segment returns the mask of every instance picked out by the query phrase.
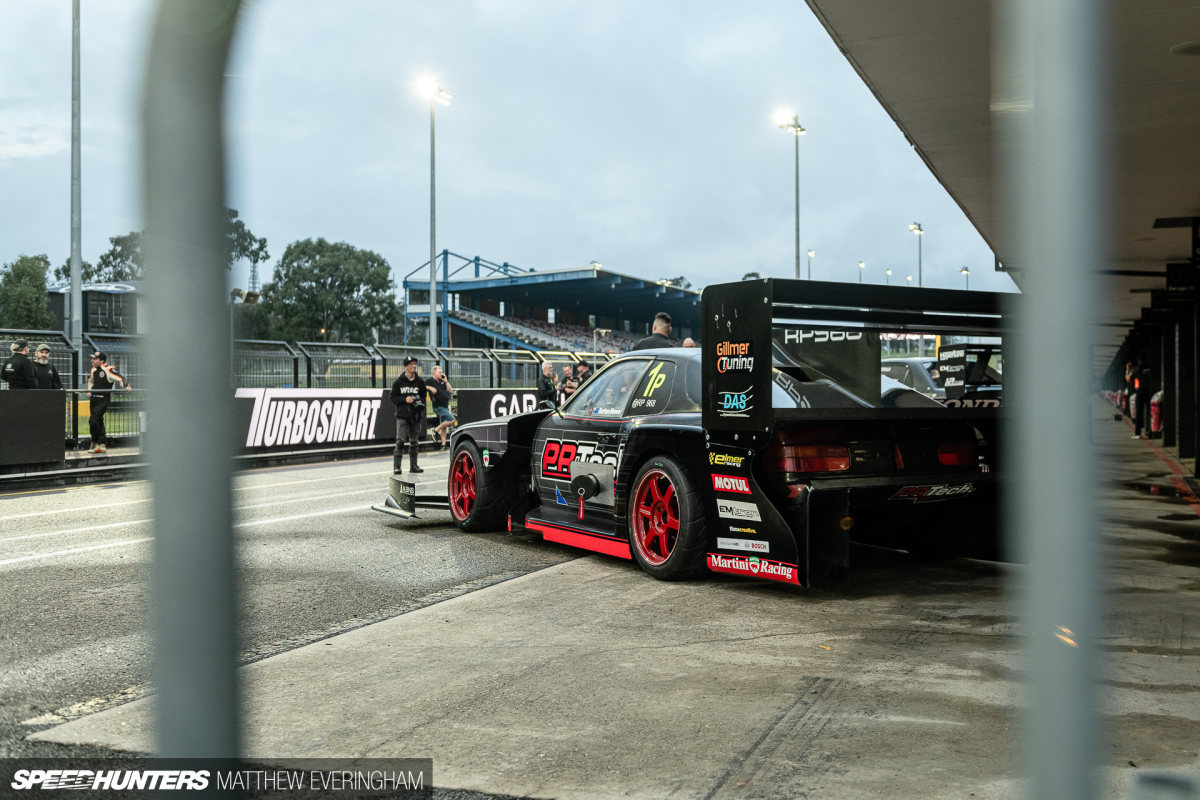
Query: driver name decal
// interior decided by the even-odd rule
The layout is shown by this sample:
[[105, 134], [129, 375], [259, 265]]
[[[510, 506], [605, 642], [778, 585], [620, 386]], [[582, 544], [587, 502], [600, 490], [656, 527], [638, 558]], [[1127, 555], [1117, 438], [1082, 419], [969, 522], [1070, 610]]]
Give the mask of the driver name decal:
[[793, 565], [752, 556], [742, 556], [708, 553], [708, 568], [714, 571], [770, 579], [799, 585], [797, 567]]

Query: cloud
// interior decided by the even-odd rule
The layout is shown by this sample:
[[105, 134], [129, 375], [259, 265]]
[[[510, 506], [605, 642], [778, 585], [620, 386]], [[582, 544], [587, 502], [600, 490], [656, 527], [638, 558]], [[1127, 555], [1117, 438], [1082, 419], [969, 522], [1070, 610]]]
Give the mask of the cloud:
[[20, 120], [0, 117], [0, 160], [40, 158], [55, 155], [70, 148], [70, 137], [69, 128], [65, 128], [60, 124], [44, 121]]

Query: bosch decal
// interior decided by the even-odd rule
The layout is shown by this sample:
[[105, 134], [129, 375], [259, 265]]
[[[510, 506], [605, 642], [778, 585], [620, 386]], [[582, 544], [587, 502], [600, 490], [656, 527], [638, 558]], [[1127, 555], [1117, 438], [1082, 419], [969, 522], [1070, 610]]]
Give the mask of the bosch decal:
[[907, 486], [901, 489], [891, 496], [888, 500], [907, 500], [917, 503], [937, 502], [954, 499], [974, 493], [977, 489], [970, 483], [957, 486], [947, 485], [949, 484], [917, 486]]
[[809, 340], [813, 343], [852, 341], [861, 340], [864, 334], [860, 331], [816, 330], [789, 329], [784, 331], [784, 344], [801, 344]]
[[717, 498], [718, 513], [721, 518], [758, 522], [762, 521], [758, 508], [756, 504]]
[[752, 494], [751, 490], [746, 479], [742, 477], [712, 474], [711, 477], [714, 490], [746, 494]]
[[717, 542], [718, 548], [725, 550], [739, 550], [764, 553], [769, 552], [769, 543], [765, 541], [718, 537]]
[[724, 341], [717, 344], [717, 369], [718, 373], [735, 372], [751, 372], [754, 366], [753, 343], [749, 341], [739, 342]]
[[709, 465], [718, 465], [737, 468], [740, 468], [745, 460], [745, 456], [737, 456], [711, 452], [708, 455]]
[[755, 577], [772, 579], [795, 584], [799, 584], [797, 570], [794, 565], [759, 558], [755, 556], [739, 556], [708, 553], [708, 566], [710, 570]]
[[619, 466], [623, 447], [601, 449], [593, 442], [587, 442], [549, 439], [545, 443], [541, 459], [541, 477], [570, 481], [570, 464], [574, 461], [610, 465], [616, 470]]

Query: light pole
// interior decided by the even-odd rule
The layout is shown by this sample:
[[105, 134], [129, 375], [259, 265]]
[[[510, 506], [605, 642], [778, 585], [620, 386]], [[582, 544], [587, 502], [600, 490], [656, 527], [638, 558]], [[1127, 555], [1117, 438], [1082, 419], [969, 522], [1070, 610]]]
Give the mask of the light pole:
[[918, 236], [918, 285], [923, 287], [922, 252], [922, 237], [924, 233], [920, 223], [915, 222], [909, 225], [909, 230]]
[[418, 88], [422, 96], [430, 100], [430, 162], [431, 170], [430, 193], [430, 249], [429, 332], [427, 339], [427, 346], [434, 347], [438, 346], [438, 337], [436, 303], [436, 235], [435, 168], [435, 108], [437, 104], [448, 106], [452, 96], [438, 86], [433, 78], [424, 78], [418, 81]]
[[907, 275], [906, 277], [907, 285], [911, 287], [911, 281], [913, 280], [913, 276], [911, 275]]
[[960, 274], [963, 274], [965, 279], [965, 289], [969, 291], [969, 278], [970, 272], [969, 267], [963, 266], [960, 270]]
[[72, 108], [71, 195], [70, 289], [69, 337], [76, 352], [75, 371], [78, 383], [72, 388], [81, 388], [86, 385], [83, 381], [82, 306], [81, 277], [81, 160], [80, 77], [80, 0], [73, 0], [72, 64]]
[[609, 329], [593, 328], [593, 354], [598, 353], [597, 344], [597, 336], [600, 335], [609, 336], [613, 332]]
[[886, 285], [890, 285], [890, 277], [892, 274], [892, 269], [888, 268], [885, 272], [886, 278]]
[[811, 249], [807, 250], [808, 261], [807, 278], [811, 281], [811, 270], [812, 260], [815, 255], [815, 251]]
[[861, 260], [858, 264], [859, 270], [859, 283], [861, 284], [863, 281], [863, 273], [865, 269], [865, 262]]
[[806, 131], [800, 123], [796, 114], [789, 115], [785, 112], [776, 113], [775, 119], [779, 127], [792, 133], [795, 139], [795, 273], [796, 279], [800, 279], [800, 210], [799, 201], [800, 197], [799, 178], [799, 137], [805, 135]]

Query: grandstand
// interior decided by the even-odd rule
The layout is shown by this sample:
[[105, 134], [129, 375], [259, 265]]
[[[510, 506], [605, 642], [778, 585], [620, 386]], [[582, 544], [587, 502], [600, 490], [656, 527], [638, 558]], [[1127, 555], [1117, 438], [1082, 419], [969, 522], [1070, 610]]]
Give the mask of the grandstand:
[[[594, 337], [597, 351], [624, 352], [649, 332], [654, 315], [663, 310], [672, 315], [676, 340], [699, 335], [700, 292], [604, 269], [601, 265], [541, 271], [464, 257], [445, 250], [438, 256], [438, 281], [436, 299], [441, 345], [459, 347], [513, 347], [532, 350], [592, 350]], [[428, 326], [429, 306], [428, 261], [405, 276], [402, 283], [405, 301], [405, 335]], [[597, 329], [609, 331], [598, 336]]]

